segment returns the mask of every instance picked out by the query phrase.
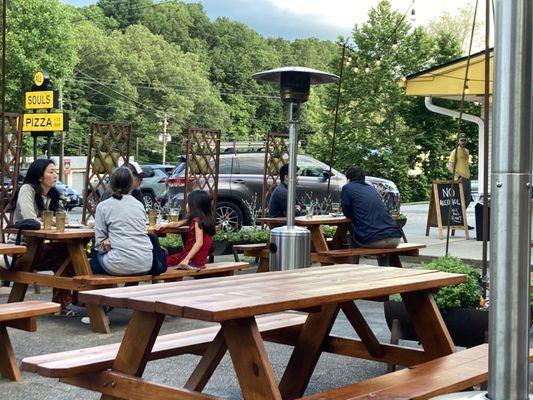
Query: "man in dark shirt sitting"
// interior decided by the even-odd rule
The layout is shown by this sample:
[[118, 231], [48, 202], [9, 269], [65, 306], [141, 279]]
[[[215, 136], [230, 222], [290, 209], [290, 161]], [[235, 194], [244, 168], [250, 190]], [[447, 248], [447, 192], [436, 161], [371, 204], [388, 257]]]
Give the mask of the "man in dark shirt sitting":
[[372, 185], [365, 183], [365, 173], [360, 167], [352, 166], [347, 170], [346, 175], [349, 181], [342, 189], [341, 198], [342, 210], [345, 216], [352, 219], [354, 227], [354, 234], [356, 243], [361, 247], [372, 248], [394, 248], [398, 246], [400, 242], [401, 234], [380, 196], [376, 189]]
[[[288, 187], [287, 189], [288, 181], [288, 175], [289, 165], [285, 164], [280, 168], [279, 175], [280, 179], [280, 183], [272, 193], [270, 198], [268, 212], [268, 217], [272, 218], [279, 217], [286, 217], [287, 207]], [[300, 215], [300, 210], [299, 206], [296, 206], [295, 213], [296, 216]]]

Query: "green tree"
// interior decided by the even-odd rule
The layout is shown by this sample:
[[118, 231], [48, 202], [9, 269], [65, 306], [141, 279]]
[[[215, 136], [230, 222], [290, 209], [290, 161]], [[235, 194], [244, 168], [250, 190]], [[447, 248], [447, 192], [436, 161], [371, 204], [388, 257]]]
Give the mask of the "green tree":
[[[160, 36], [152, 34], [147, 28], [139, 25], [129, 26], [124, 33], [116, 31], [109, 35], [91, 23], [80, 24], [77, 34], [80, 45], [79, 53], [81, 59], [75, 70], [75, 74], [66, 91], [67, 104], [71, 105], [80, 129], [87, 129], [88, 122], [93, 119], [129, 121], [133, 124], [134, 139], [139, 137], [141, 141], [141, 158], [145, 161], [160, 161], [161, 145], [157, 138], [162, 131], [161, 124], [165, 115], [170, 123], [169, 130], [179, 145], [183, 129], [189, 126], [202, 126], [227, 130], [229, 123], [228, 111], [220, 99], [218, 92], [209, 82], [207, 69], [194, 54], [183, 53], [178, 46], [167, 42]], [[169, 161], [178, 156], [169, 152]], [[173, 147], [177, 153], [179, 147]]]
[[100, 0], [96, 3], [103, 11], [105, 16], [113, 18], [118, 22], [119, 26], [122, 30], [131, 25], [139, 23], [145, 10], [153, 5], [152, 0]]
[[7, 73], [6, 78], [7, 84], [6, 111], [19, 112], [23, 110], [23, 93], [31, 88], [33, 75], [38, 70], [44, 70], [48, 72], [57, 89], [69, 75], [77, 59], [76, 46], [73, 28], [69, 21], [71, 14], [68, 6], [63, 5], [56, 0], [13, 0], [7, 10]]
[[[414, 28], [407, 22], [402, 20], [402, 15], [392, 10], [389, 2], [384, 0], [369, 12], [369, 20], [359, 29], [354, 29], [352, 36], [354, 47], [346, 55], [352, 59], [346, 67], [342, 86], [337, 139], [335, 167], [343, 170], [350, 165], [357, 164], [363, 166], [367, 174], [391, 179], [398, 185], [404, 201], [424, 198], [428, 185], [424, 172], [416, 178], [411, 178], [408, 172], [418, 167], [427, 150], [427, 136], [430, 132], [422, 124], [411, 124], [413, 117], [426, 118], [432, 113], [420, 109], [420, 100], [406, 95], [398, 83], [401, 77], [427, 68], [443, 60], [437, 41], [420, 27]], [[332, 137], [333, 113], [324, 114], [326, 131], [316, 135], [310, 141], [309, 150], [327, 162]], [[324, 109], [333, 110], [336, 99], [336, 87], [330, 85], [326, 90], [328, 97], [327, 105]], [[339, 70], [340, 50], [331, 67]], [[392, 38], [394, 34], [399, 45], [397, 50], [392, 49]]]

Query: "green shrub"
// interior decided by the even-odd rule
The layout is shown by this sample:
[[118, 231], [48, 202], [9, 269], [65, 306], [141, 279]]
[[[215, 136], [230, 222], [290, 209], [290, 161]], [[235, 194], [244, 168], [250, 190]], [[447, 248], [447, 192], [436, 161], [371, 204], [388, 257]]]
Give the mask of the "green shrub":
[[452, 273], [463, 274], [467, 276], [466, 282], [456, 285], [444, 287], [439, 290], [435, 297], [436, 303], [440, 309], [447, 309], [463, 307], [476, 307], [480, 306], [480, 301], [482, 297], [482, 293], [480, 285], [480, 275], [478, 271], [466, 264], [460, 258], [448, 256], [436, 259], [424, 266], [425, 269]]
[[214, 237], [215, 240], [225, 240], [231, 243], [245, 242], [254, 243], [264, 243], [269, 242], [269, 237], [270, 233], [269, 230], [257, 229], [244, 229], [240, 229], [235, 231], [222, 230], [216, 233]]
[[337, 228], [337, 226], [335, 226], [323, 225], [322, 227], [324, 234], [325, 237], [328, 238], [333, 238]]
[[168, 234], [167, 236], [159, 238], [159, 242], [161, 247], [170, 248], [175, 248], [182, 247], [183, 243], [180, 235], [176, 234]]

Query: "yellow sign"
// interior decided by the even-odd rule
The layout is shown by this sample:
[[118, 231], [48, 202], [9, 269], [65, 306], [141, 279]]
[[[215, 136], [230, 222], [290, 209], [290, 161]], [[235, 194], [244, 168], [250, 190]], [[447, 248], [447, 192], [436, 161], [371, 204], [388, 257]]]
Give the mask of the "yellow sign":
[[25, 109], [50, 109], [55, 107], [54, 100], [54, 91], [34, 91], [30, 92], [25, 92]]
[[42, 83], [43, 85], [45, 79], [44, 75], [41, 71], [37, 71], [39, 72], [36, 72], [33, 79], [36, 86], [42, 86]]
[[23, 132], [35, 132], [58, 131], [64, 131], [64, 117], [63, 113], [34, 113], [32, 114], [23, 114], [23, 126], [22, 128]]

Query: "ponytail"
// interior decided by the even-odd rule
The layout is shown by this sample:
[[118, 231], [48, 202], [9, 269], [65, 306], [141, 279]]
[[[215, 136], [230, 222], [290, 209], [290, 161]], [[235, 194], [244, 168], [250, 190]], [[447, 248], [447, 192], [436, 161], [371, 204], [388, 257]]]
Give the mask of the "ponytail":
[[125, 194], [129, 194], [131, 190], [133, 183], [133, 177], [131, 171], [127, 168], [121, 167], [116, 169], [112, 172], [110, 180], [110, 184], [112, 191], [112, 197], [118, 200], [121, 200]]

